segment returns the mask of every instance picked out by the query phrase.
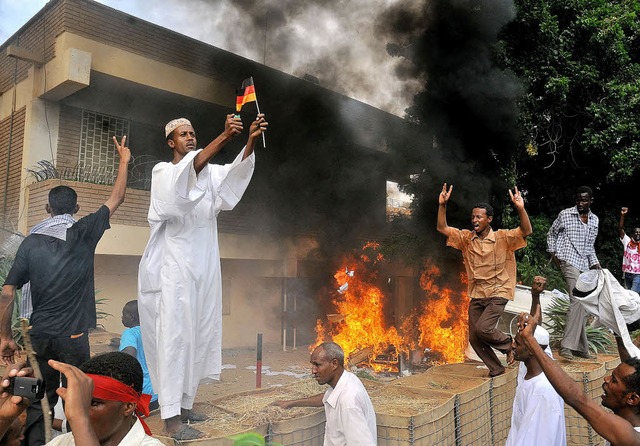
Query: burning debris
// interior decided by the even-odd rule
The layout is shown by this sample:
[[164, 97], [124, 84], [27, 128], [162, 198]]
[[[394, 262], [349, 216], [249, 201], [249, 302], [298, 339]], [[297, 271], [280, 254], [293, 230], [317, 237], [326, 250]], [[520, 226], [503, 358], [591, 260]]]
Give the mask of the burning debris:
[[469, 300], [465, 292], [458, 292], [439, 284], [440, 269], [428, 261], [420, 278], [420, 285], [424, 293], [422, 304], [400, 323], [399, 328], [386, 322], [385, 309], [390, 306], [389, 298], [379, 285], [381, 281], [378, 271], [383, 258], [379, 244], [371, 242], [363, 246], [360, 253], [351, 256], [344, 262], [348, 265], [339, 269], [334, 276], [339, 287], [332, 301], [335, 313], [327, 314], [327, 322], [318, 320], [316, 326], [317, 337], [315, 346], [329, 339], [341, 345], [345, 352], [345, 360], [352, 366], [364, 366], [378, 372], [385, 371], [398, 372], [403, 358], [410, 358], [411, 364], [424, 363], [436, 364], [463, 362], [468, 333], [467, 312]]

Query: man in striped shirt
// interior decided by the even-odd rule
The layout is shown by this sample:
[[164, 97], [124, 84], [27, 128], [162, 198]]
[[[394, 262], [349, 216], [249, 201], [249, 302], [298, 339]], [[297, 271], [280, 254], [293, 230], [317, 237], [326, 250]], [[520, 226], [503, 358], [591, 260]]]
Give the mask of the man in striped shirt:
[[587, 313], [580, 303], [572, 295], [579, 274], [590, 269], [601, 269], [600, 265], [596, 255], [594, 246], [598, 231], [599, 220], [597, 216], [591, 212], [590, 206], [593, 201], [593, 193], [590, 187], [582, 186], [576, 190], [575, 199], [575, 206], [562, 210], [554, 222], [547, 235], [547, 250], [551, 255], [554, 262], [560, 269], [565, 280], [570, 298], [570, 304], [567, 314], [565, 330], [561, 344], [560, 356], [571, 360], [575, 356], [583, 358], [592, 358], [589, 350], [585, 325]]

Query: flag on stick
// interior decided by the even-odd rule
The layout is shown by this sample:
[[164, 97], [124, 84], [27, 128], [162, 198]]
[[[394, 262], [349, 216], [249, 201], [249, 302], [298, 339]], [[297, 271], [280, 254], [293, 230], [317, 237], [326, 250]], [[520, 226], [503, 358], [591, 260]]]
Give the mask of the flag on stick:
[[[251, 102], [255, 102], [258, 114], [260, 114], [260, 110], [255, 90], [254, 82], [252, 77], [243, 80], [241, 88], [236, 90], [236, 116], [240, 118], [239, 114], [244, 104]], [[264, 133], [262, 133], [263, 148], [266, 148], [266, 141]]]
[[237, 90], [236, 112], [239, 113], [244, 105], [249, 102], [257, 102], [255, 91], [255, 87], [252, 78], [246, 78], [242, 83], [241, 88]]

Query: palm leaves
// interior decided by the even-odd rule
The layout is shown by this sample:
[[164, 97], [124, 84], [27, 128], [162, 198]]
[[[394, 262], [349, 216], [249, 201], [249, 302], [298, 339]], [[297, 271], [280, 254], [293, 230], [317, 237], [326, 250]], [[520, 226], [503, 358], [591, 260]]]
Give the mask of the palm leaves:
[[[550, 305], [546, 308], [544, 316], [544, 325], [550, 330], [550, 338], [552, 346], [558, 347], [564, 333], [566, 324], [566, 317], [569, 307], [569, 302], [568, 298], [554, 296]], [[604, 327], [594, 327], [589, 322], [585, 328], [590, 351], [606, 353], [610, 352], [614, 345], [613, 338], [609, 330]], [[587, 319], [590, 322], [594, 317], [591, 316]]]

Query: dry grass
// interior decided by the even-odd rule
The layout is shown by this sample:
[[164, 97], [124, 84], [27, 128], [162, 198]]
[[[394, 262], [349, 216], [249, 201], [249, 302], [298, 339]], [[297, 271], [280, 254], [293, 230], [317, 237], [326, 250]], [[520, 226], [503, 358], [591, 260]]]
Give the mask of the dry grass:
[[370, 396], [376, 413], [403, 416], [413, 416], [427, 412], [441, 405], [446, 401], [446, 397], [439, 395], [429, 395], [427, 391], [418, 393], [402, 387], [393, 387], [389, 386], [371, 395]]
[[243, 426], [250, 427], [258, 426], [266, 423], [294, 419], [311, 414], [324, 409], [320, 408], [298, 408], [284, 409], [273, 405], [274, 401], [297, 399], [318, 394], [324, 390], [315, 381], [305, 380], [291, 385], [292, 387], [273, 388], [266, 391], [254, 392], [232, 395], [214, 403], [216, 407], [235, 415], [234, 419]]
[[321, 386], [314, 378], [310, 378], [297, 381], [284, 387], [288, 391], [301, 397], [307, 397], [316, 395], [320, 393], [323, 393], [327, 390], [328, 386]]

